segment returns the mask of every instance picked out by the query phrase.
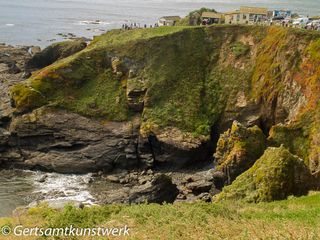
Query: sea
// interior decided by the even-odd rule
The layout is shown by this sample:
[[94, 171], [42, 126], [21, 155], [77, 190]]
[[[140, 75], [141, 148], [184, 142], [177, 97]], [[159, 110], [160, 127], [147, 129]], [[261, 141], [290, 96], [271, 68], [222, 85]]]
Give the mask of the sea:
[[271, 9], [289, 9], [304, 16], [309, 16], [320, 15], [320, 0], [210, 0], [0, 0], [0, 43], [4, 43], [14, 45], [35, 45], [43, 47], [49, 45], [53, 42], [60, 41], [67, 37], [73, 36], [91, 38], [112, 29], [119, 28], [126, 23], [136, 23], [142, 25], [146, 24], [150, 25], [155, 23], [159, 17], [164, 16], [173, 15], [186, 16], [190, 11], [204, 7], [213, 8], [219, 11], [226, 11], [238, 9], [241, 6], [254, 6], [267, 7]]

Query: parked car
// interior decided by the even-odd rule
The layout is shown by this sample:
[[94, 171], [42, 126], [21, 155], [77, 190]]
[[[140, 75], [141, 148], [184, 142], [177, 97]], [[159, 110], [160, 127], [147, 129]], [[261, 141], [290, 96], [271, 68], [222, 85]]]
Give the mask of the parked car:
[[320, 20], [314, 20], [310, 22], [306, 25], [308, 26], [312, 27], [310, 26], [316, 26], [320, 25]]
[[298, 18], [293, 21], [293, 26], [297, 26], [295, 27], [299, 26], [304, 27], [309, 23], [309, 18], [303, 17], [302, 18]]

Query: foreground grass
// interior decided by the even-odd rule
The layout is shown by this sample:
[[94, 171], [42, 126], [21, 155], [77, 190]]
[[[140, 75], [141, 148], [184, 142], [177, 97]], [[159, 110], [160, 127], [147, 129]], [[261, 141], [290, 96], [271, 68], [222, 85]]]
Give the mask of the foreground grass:
[[[66, 227], [72, 225], [76, 227], [121, 227], [125, 225], [129, 226], [131, 230], [129, 239], [251, 239], [320, 239], [320, 194], [318, 193], [306, 197], [294, 198], [284, 201], [270, 203], [256, 204], [244, 204], [233, 202], [228, 202], [217, 204], [197, 203], [191, 204], [183, 203], [171, 205], [165, 205], [161, 206], [152, 204], [151, 205], [117, 206], [109, 206], [86, 208], [82, 210], [71, 207], [67, 207], [61, 211], [53, 210], [43, 206], [18, 213], [13, 217], [0, 219], [0, 226], [6, 225], [15, 226], [19, 224], [32, 227], [38, 226], [45, 227]], [[20, 238], [11, 236], [9, 237], [0, 237], [0, 239], [22, 239]], [[28, 239], [37, 239], [33, 237]], [[100, 239], [96, 237], [91, 239]]]

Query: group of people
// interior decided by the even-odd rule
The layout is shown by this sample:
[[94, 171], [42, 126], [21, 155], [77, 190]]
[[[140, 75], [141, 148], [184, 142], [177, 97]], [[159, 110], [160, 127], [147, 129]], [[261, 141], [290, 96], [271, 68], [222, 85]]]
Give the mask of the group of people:
[[[142, 28], [140, 23], [132, 23], [130, 24], [124, 24], [122, 25], [122, 29], [126, 30], [130, 30], [140, 28]], [[145, 24], [144, 23], [143, 28], [156, 28], [160, 26], [156, 23], [154, 25], [149, 25]]]

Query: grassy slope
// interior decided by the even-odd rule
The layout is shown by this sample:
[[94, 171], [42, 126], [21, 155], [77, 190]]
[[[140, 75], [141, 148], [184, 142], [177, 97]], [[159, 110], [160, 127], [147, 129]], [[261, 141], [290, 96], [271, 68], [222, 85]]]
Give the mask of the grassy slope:
[[[142, 131], [154, 131], [158, 128], [173, 126], [183, 131], [204, 135], [208, 135], [210, 128], [219, 117], [229, 99], [225, 97], [226, 93], [235, 92], [242, 88], [248, 91], [252, 69], [248, 70], [240, 70], [233, 67], [232, 63], [228, 66], [217, 66], [222, 45], [225, 41], [225, 36], [229, 36], [231, 43], [239, 35], [251, 32], [260, 32], [263, 36], [264, 30], [260, 28], [250, 27], [227, 27], [221, 26], [216, 28], [184, 27], [168, 27], [152, 29], [143, 29], [132, 31], [115, 30], [96, 38], [87, 49], [75, 55], [60, 61], [38, 72], [24, 84], [15, 86], [12, 90], [13, 99], [20, 110], [26, 111], [49, 103], [85, 115], [93, 117], [102, 117], [108, 120], [124, 121], [131, 117], [124, 97], [126, 81], [126, 76], [118, 77], [110, 73], [111, 65], [108, 56], [115, 55], [122, 59], [130, 59], [134, 64], [144, 66], [138, 77], [147, 79], [148, 92], [147, 92]], [[226, 50], [238, 58], [248, 53], [248, 47], [237, 44]]]
[[[320, 194], [314, 194], [307, 197], [296, 198], [292, 198], [288, 200], [270, 203], [256, 204], [248, 204], [233, 202], [227, 202], [219, 204], [203, 203], [199, 203], [189, 204], [185, 203], [170, 205], [159, 205], [109, 206], [89, 208], [82, 210], [69, 207], [62, 211], [51, 210], [46, 207], [41, 207], [20, 213], [19, 217], [11, 218], [4, 218], [0, 219], [0, 226], [6, 224], [13, 226], [20, 224], [27, 226], [32, 226], [61, 227], [73, 225], [78, 227], [117, 226], [123, 226], [127, 224], [131, 229], [131, 239], [248, 239], [319, 239], [320, 235], [319, 225], [320, 221]], [[11, 237], [10, 239], [19, 239]]]
[[[307, 98], [307, 106], [294, 123], [283, 128], [274, 128], [270, 140], [273, 146], [285, 145], [293, 153], [303, 158], [313, 171], [320, 170], [319, 141], [320, 132], [318, 127], [320, 120], [318, 99], [320, 95], [319, 49], [320, 45], [320, 34], [315, 32], [274, 27], [268, 28], [253, 26], [217, 26], [208, 28], [194, 27], [169, 27], [129, 31], [115, 30], [96, 38], [88, 48], [77, 54], [54, 64], [37, 73], [24, 84], [17, 85], [12, 90], [13, 99], [19, 109], [26, 111], [49, 103], [87, 116], [119, 121], [129, 120], [131, 115], [125, 95], [127, 76], [119, 77], [111, 72], [110, 54], [141, 68], [137, 78], [146, 79], [147, 89], [141, 132], [146, 134], [170, 127], [175, 127], [184, 132], [208, 136], [210, 129], [219, 119], [224, 112], [230, 115], [234, 111], [238, 92], [244, 93], [248, 101], [262, 102], [267, 106], [272, 106], [291, 81], [287, 79], [293, 79], [301, 85], [301, 93]], [[238, 39], [244, 38], [253, 38], [253, 48]], [[287, 92], [294, 96], [299, 94]]]

